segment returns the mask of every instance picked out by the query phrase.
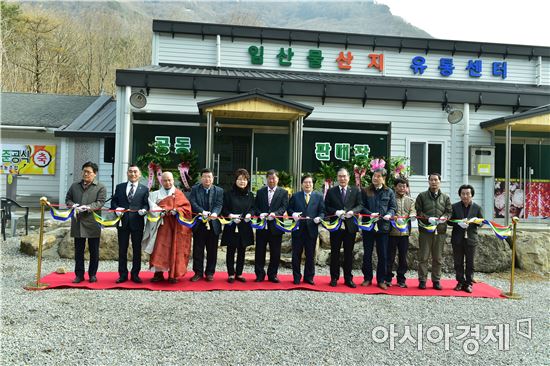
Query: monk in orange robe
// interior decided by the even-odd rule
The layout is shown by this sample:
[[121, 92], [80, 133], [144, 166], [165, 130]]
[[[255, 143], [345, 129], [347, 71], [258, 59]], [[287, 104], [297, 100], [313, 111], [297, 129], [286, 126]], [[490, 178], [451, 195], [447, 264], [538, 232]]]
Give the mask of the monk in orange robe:
[[149, 205], [152, 216], [160, 217], [157, 222], [148, 221], [144, 233], [143, 243], [144, 251], [150, 254], [150, 269], [155, 272], [152, 282], [159, 282], [164, 280], [163, 272], [168, 272], [168, 281], [176, 284], [177, 278], [186, 274], [191, 248], [192, 230], [178, 223], [176, 216], [181, 212], [185, 218], [190, 219], [192, 214], [191, 204], [182, 192], [174, 186], [174, 179], [172, 173], [164, 172], [161, 179], [162, 187], [157, 191], [149, 193]]

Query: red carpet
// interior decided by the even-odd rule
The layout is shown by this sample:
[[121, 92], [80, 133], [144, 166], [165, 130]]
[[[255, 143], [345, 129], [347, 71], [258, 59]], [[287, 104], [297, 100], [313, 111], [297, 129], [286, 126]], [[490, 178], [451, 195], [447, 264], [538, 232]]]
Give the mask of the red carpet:
[[120, 284], [115, 283], [119, 273], [111, 272], [102, 272], [97, 274], [98, 282], [90, 284], [87, 279], [79, 284], [73, 284], [74, 273], [60, 274], [53, 272], [42, 278], [41, 282], [50, 285], [45, 289], [68, 288], [74, 288], [96, 290], [126, 289], [131, 290], [176, 291], [241, 291], [264, 290], [305, 290], [327, 292], [366, 294], [382, 294], [402, 296], [449, 296], [495, 298], [503, 297], [500, 290], [484, 283], [474, 283], [472, 295], [462, 291], [453, 291], [457, 281], [451, 280], [441, 280], [443, 291], [438, 291], [431, 288], [431, 282], [428, 280], [428, 288], [424, 290], [417, 289], [418, 281], [414, 279], [407, 280], [408, 288], [400, 288], [395, 285], [385, 290], [381, 289], [374, 285], [363, 287], [359, 285], [363, 277], [356, 277], [357, 288], [353, 289], [346, 287], [341, 278], [337, 287], [329, 287], [330, 276], [315, 276], [315, 286], [305, 284], [293, 285], [292, 275], [278, 275], [281, 281], [278, 285], [267, 281], [259, 283], [254, 282], [255, 274], [243, 274], [247, 281], [246, 283], [234, 282], [233, 284], [227, 283], [227, 273], [216, 273], [213, 282], [207, 282], [203, 279], [193, 283], [188, 280], [192, 277], [193, 272], [188, 273], [175, 284], [170, 284], [166, 281], [159, 283], [150, 283], [153, 272], [140, 272], [143, 284], [136, 284], [130, 281]]

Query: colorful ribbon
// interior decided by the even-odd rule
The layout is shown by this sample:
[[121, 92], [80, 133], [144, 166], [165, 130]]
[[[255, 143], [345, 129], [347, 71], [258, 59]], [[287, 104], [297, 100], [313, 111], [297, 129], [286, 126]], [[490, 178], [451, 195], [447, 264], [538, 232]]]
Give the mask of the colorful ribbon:
[[114, 219], [108, 220], [105, 219], [100, 215], [95, 212], [92, 212], [94, 218], [97, 223], [103, 227], [108, 227], [116, 225], [119, 222], [123, 215], [118, 216]]
[[66, 221], [72, 218], [74, 214], [75, 210], [74, 208], [71, 208], [66, 211], [61, 211], [50, 206], [50, 212], [53, 219], [60, 221]]

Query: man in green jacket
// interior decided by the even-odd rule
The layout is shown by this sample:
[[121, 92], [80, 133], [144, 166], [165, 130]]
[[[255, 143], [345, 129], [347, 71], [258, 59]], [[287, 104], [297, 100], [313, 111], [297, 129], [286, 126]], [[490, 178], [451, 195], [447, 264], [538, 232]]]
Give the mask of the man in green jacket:
[[[429, 176], [429, 188], [427, 191], [420, 193], [416, 199], [415, 206], [419, 223], [419, 266], [418, 270], [419, 280], [419, 289], [425, 289], [428, 269], [428, 261], [431, 253], [432, 259], [432, 280], [433, 288], [440, 291], [442, 288], [440, 284], [442, 260], [443, 248], [445, 243], [447, 226], [446, 223], [452, 212], [452, 207], [450, 199], [448, 195], [441, 192], [440, 188], [441, 180], [441, 175], [437, 173], [431, 173]], [[431, 232], [423, 226], [435, 226], [435, 230]]]

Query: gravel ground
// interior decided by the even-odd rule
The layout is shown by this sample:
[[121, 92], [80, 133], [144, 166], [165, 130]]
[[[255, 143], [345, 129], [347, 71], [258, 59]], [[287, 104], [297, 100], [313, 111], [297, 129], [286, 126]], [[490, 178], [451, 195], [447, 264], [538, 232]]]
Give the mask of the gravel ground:
[[[307, 291], [181, 292], [60, 290], [26, 291], [23, 286], [32, 281], [37, 259], [18, 253], [18, 239], [0, 242], [1, 317], [1, 352], [0, 361], [2, 365], [140, 365], [277, 364], [451, 365], [550, 365], [549, 289], [547, 279], [518, 279], [516, 289], [524, 298], [519, 300], [440, 297], [410, 297], [321, 293]], [[509, 323], [509, 350], [499, 350], [498, 341], [483, 341], [487, 334], [487, 326], [497, 326]], [[61, 266], [73, 270], [73, 260], [47, 260], [43, 264], [43, 275]], [[508, 289], [506, 277], [477, 274], [477, 278], [502, 289]], [[516, 321], [530, 318], [532, 326], [531, 340], [517, 333]], [[422, 346], [409, 341], [399, 342], [408, 327], [416, 340], [419, 325], [423, 327]], [[474, 328], [480, 326], [479, 341], [471, 331], [464, 339], [456, 339], [464, 332], [462, 326]], [[117, 271], [117, 262], [100, 262], [100, 271]], [[394, 345], [382, 339], [392, 326], [397, 334]], [[438, 336], [446, 337], [445, 323], [452, 334], [447, 345]], [[328, 274], [328, 268], [317, 268], [318, 274]], [[225, 271], [224, 263], [218, 263], [218, 270]], [[528, 332], [524, 322], [520, 330]]]

